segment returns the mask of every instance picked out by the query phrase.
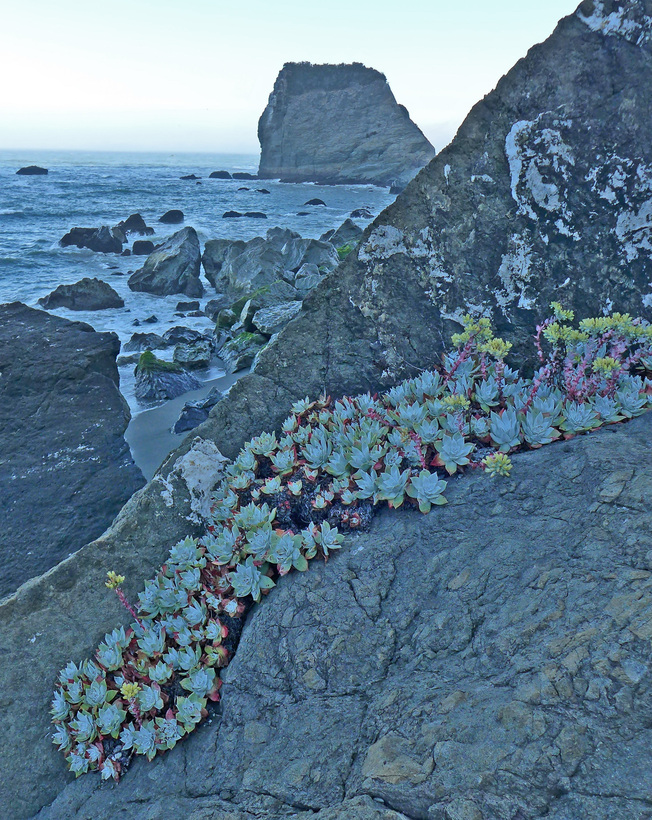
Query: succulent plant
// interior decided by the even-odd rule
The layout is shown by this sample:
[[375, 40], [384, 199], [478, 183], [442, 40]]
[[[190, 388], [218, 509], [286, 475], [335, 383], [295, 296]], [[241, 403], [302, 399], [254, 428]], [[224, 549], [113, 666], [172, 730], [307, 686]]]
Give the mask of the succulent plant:
[[[454, 338], [457, 350], [444, 356], [441, 370], [427, 371], [378, 397], [369, 394], [332, 401], [326, 396], [296, 402], [280, 436], [266, 432], [248, 442], [217, 483], [206, 531], [199, 539], [187, 537], [175, 545], [157, 575], [146, 582], [135, 611], [121, 587], [125, 577], [111, 570], [106, 581], [132, 616], [133, 622], [104, 636], [93, 659], [68, 664], [58, 675], [51, 711], [54, 727], [53, 740], [76, 775], [98, 769], [103, 779], [118, 779], [132, 753], [151, 757], [174, 746], [207, 715], [207, 700], [218, 700], [220, 669], [228, 664], [238, 639], [229, 636], [233, 620], [244, 617], [249, 607], [291, 570], [304, 571], [318, 554], [326, 558], [344, 542], [338, 527], [353, 530], [367, 524], [376, 505], [417, 507], [424, 513], [445, 502], [442, 469], [450, 474], [481, 466], [490, 477], [511, 474], [510, 450], [552, 443], [563, 429], [567, 437], [643, 413], [652, 403], [652, 325], [622, 314], [582, 321], [578, 329], [571, 326], [572, 314], [555, 303], [552, 316], [537, 329], [536, 344], [541, 366], [529, 380], [504, 363], [511, 345], [494, 337], [488, 319], [465, 317], [463, 331]], [[479, 439], [482, 445], [483, 461], [473, 454]]]

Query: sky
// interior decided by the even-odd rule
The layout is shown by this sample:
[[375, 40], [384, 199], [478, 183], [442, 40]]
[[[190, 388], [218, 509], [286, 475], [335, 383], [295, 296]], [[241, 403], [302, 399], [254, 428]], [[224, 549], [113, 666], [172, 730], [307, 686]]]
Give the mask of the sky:
[[180, 151], [258, 153], [257, 124], [282, 63], [296, 61], [319, 63], [361, 62], [385, 73], [395, 96], [438, 150], [450, 141], [468, 112], [532, 45], [547, 38], [560, 18], [572, 13], [580, 0], [320, 0], [123, 0], [21, 0], [5, 0], [0, 48], [0, 149]]

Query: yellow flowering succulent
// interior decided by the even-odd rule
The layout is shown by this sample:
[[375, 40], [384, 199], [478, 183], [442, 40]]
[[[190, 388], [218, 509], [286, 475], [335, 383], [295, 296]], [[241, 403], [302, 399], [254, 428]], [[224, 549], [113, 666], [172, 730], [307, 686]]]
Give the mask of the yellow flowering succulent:
[[107, 571], [107, 581], [105, 582], [105, 586], [110, 589], [117, 589], [125, 580], [125, 576], [120, 575], [112, 571]]
[[510, 475], [512, 464], [511, 460], [507, 454], [498, 452], [484, 458], [482, 462], [488, 475], [492, 477], [498, 476], [507, 477]]
[[127, 682], [122, 684], [120, 688], [120, 692], [126, 699], [131, 700], [137, 697], [140, 690], [140, 686], [136, 683], [131, 683]]

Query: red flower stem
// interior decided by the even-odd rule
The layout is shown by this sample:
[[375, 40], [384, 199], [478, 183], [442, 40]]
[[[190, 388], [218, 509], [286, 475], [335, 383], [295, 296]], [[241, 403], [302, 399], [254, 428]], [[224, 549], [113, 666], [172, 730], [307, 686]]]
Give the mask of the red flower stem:
[[129, 698], [129, 709], [134, 717], [136, 723], [139, 728], [142, 728], [142, 717], [139, 706], [137, 702], [136, 698]]
[[121, 588], [117, 587], [115, 590], [116, 594], [123, 605], [141, 627], [144, 628], [143, 624], [136, 612], [130, 604]]

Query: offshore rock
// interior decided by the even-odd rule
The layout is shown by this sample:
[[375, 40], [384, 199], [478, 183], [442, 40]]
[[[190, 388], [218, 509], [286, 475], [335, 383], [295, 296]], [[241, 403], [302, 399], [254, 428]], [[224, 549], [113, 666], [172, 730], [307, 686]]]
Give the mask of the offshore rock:
[[171, 209], [166, 212], [160, 217], [158, 221], [165, 224], [181, 224], [184, 220], [184, 215], [182, 211], [177, 209]]
[[235, 657], [223, 676], [220, 715], [152, 763], [137, 759], [117, 788], [103, 788], [97, 775], [72, 781], [38, 820], [111, 820], [115, 817], [280, 818], [309, 808], [311, 817], [351, 818], [350, 801], [373, 797], [378, 818], [397, 816], [443, 820], [577, 819], [642, 820], [648, 815], [652, 777], [650, 641], [652, 625], [652, 412], [640, 419], [514, 457], [511, 478], [500, 480], [473, 472], [448, 483], [448, 504], [422, 516], [417, 511], [382, 511], [369, 532], [350, 537], [330, 560], [285, 578], [250, 615]]
[[141, 214], [139, 213], [135, 213], [130, 215], [127, 219], [120, 222], [114, 227], [121, 229], [124, 234], [136, 233], [142, 236], [149, 236], [154, 234], [154, 229], [147, 226]]
[[23, 167], [16, 171], [16, 175], [46, 175], [49, 173], [48, 169], [34, 165]]
[[135, 272], [128, 280], [129, 288], [134, 291], [142, 291], [159, 295], [167, 295], [181, 293], [191, 297], [199, 297], [203, 295], [203, 287], [199, 279], [201, 258], [199, 241], [195, 228], [185, 227], [171, 236], [148, 257], [143, 267]]
[[347, 65], [313, 65], [309, 63], [286, 63], [278, 76], [266, 108], [259, 121], [258, 134], [261, 147], [259, 178], [279, 178], [289, 182], [313, 181], [323, 183], [370, 183], [387, 187], [398, 180], [404, 186], [435, 154], [435, 150], [420, 130], [411, 120], [406, 109], [397, 103], [384, 75], [359, 63]]
[[112, 287], [101, 279], [85, 277], [76, 283], [69, 285], [61, 285], [45, 297], [38, 299], [38, 304], [47, 309], [53, 309], [63, 307], [73, 310], [99, 310], [124, 307], [124, 301]]
[[213, 387], [205, 398], [197, 401], [186, 402], [183, 407], [180, 415], [173, 427], [173, 432], [179, 434], [193, 429], [206, 420], [210, 411], [225, 395], [217, 387]]
[[201, 387], [201, 383], [195, 377], [188, 373], [176, 362], [172, 363], [158, 359], [149, 351], [145, 351], [141, 355], [135, 370], [135, 382], [134, 393], [139, 402], [144, 403], [153, 401], [173, 399], [191, 390]]
[[[121, 253], [124, 240], [124, 235], [120, 229], [112, 229], [106, 226], [98, 228], [91, 228], [77, 227], [73, 228], [61, 239], [59, 243], [62, 247], [75, 246], [79, 248], [86, 248], [96, 252], [107, 253]], [[115, 230], [118, 235], [114, 235]]]
[[9, 594], [30, 578], [41, 574], [103, 532], [126, 501], [145, 481], [133, 461], [123, 435], [131, 415], [118, 389], [119, 379], [115, 360], [120, 346], [116, 334], [95, 332], [89, 325], [60, 318], [18, 303], [0, 306], [0, 405], [3, 409], [0, 435], [0, 598]]

